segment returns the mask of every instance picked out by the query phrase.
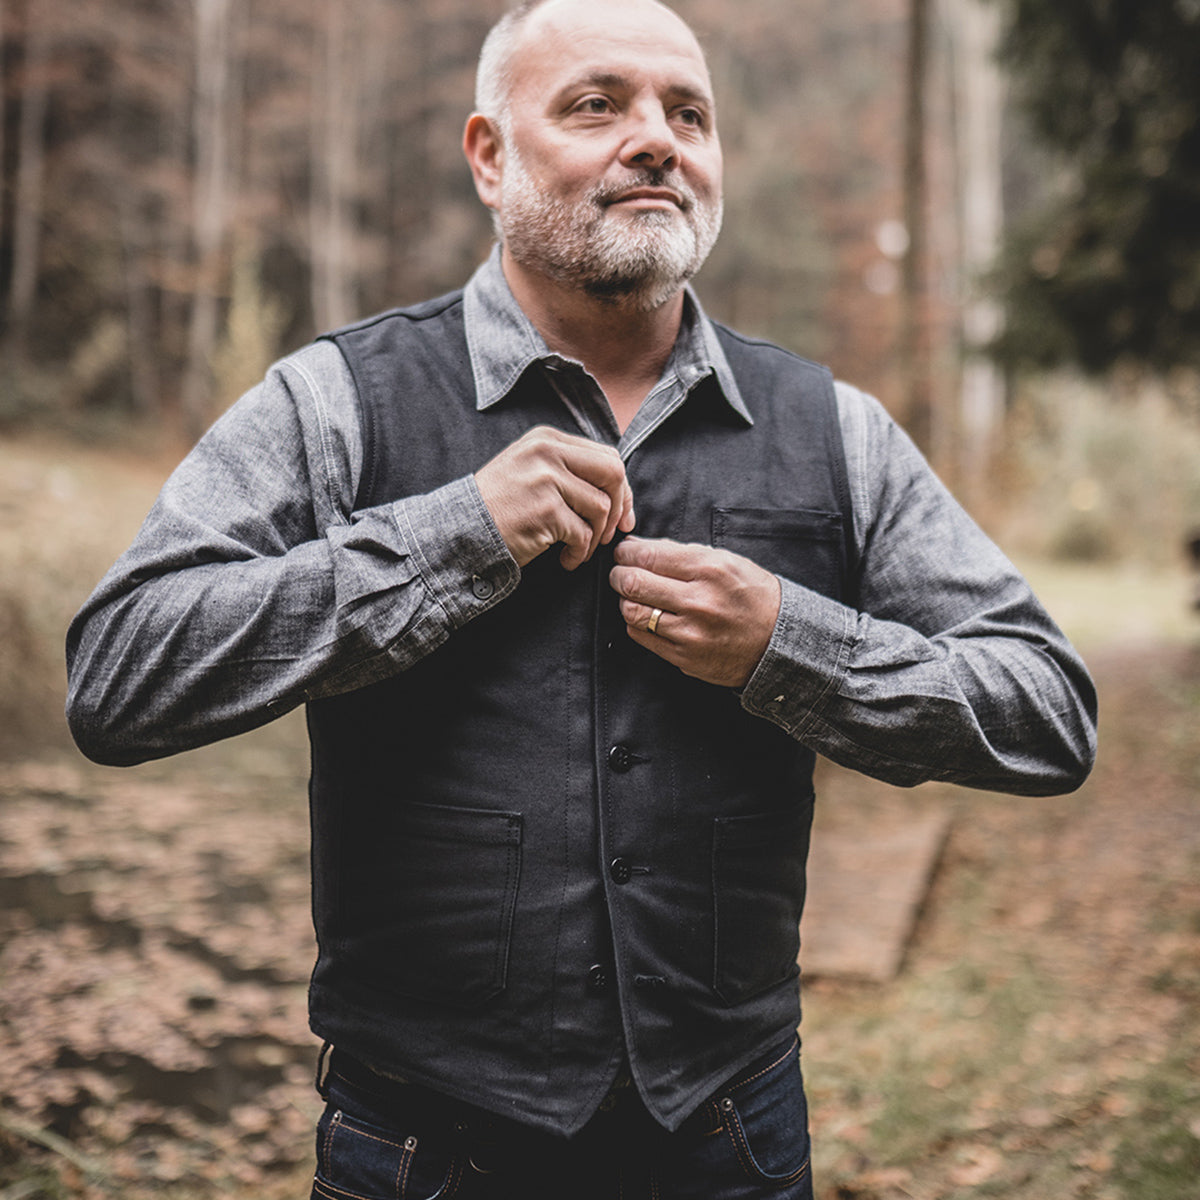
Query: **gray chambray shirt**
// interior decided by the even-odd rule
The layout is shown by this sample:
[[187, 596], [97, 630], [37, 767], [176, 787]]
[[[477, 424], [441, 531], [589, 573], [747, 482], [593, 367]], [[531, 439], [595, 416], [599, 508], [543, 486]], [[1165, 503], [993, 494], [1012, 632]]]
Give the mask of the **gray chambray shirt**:
[[[354, 511], [362, 454], [358, 407], [349, 370], [334, 344], [322, 340], [281, 360], [217, 422], [171, 476], [133, 544], [98, 585], [68, 631], [69, 721], [80, 748], [98, 761], [124, 765], [189, 749], [260, 725], [305, 701], [357, 688], [404, 670], [517, 587], [520, 575], [471, 477], [367, 511]], [[862, 571], [857, 611], [783, 578], [781, 611], [770, 644], [740, 700], [746, 708], [839, 763], [903, 786], [938, 779], [1014, 793], [1049, 794], [1071, 789], [1085, 778], [1095, 751], [1095, 693], [1081, 661], [1015, 569], [948, 493], [903, 432], [872, 397], [839, 382], [837, 393]], [[580, 365], [552, 353], [513, 299], [495, 252], [468, 283], [463, 304], [478, 408], [500, 400], [532, 362], [541, 362], [583, 435], [615, 445], [625, 459], [687, 399], [696, 382], [714, 373], [728, 404], [753, 420], [707, 318], [689, 289], [683, 326], [664, 375], [622, 436], [598, 384]]]

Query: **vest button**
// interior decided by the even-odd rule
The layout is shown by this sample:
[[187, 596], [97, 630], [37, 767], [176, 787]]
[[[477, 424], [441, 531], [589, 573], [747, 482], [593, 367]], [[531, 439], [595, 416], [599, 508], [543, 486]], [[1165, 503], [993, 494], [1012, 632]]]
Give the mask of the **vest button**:
[[608, 986], [608, 974], [605, 968], [602, 964], [594, 964], [589, 968], [588, 975], [588, 987], [595, 992], [602, 992], [607, 990]]
[[610, 866], [610, 875], [614, 882], [620, 885], [625, 885], [631, 881], [633, 874], [633, 869], [629, 862], [622, 858], [618, 858], [613, 860]]
[[627, 746], [618, 743], [610, 749], [608, 756], [608, 763], [611, 770], [617, 773], [627, 773], [634, 764], [634, 756]]

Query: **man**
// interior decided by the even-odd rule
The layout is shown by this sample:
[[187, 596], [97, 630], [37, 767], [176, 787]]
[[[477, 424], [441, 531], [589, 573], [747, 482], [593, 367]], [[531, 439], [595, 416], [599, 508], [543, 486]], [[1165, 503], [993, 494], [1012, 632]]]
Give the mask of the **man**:
[[1073, 788], [1087, 775], [1094, 748], [1094, 695], [1082, 665], [1016, 573], [948, 496], [877, 404], [805, 360], [710, 324], [687, 286], [721, 225], [721, 157], [707, 65], [691, 31], [657, 0], [539, 0], [506, 17], [487, 39], [464, 146], [481, 199], [494, 212], [501, 246], [461, 293], [366, 321], [288, 357], [218, 423], [169, 481], [141, 534], [80, 613], [69, 634], [71, 727], [86, 754], [122, 765], [241, 732], [306, 702], [312, 746], [314, 912], [320, 950], [310, 992], [312, 1029], [334, 1047], [322, 1088], [330, 1103], [319, 1127], [315, 1196], [811, 1197], [806, 1110], [798, 1062], [797, 926], [803, 901], [814, 751], [901, 785], [932, 778], [1038, 795]]

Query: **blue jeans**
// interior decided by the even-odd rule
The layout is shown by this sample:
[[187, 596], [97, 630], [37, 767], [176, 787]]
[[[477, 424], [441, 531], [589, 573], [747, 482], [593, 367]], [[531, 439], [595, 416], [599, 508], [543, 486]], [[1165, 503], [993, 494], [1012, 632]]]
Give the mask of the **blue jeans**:
[[649, 1116], [632, 1085], [614, 1090], [594, 1118], [570, 1139], [531, 1129], [417, 1086], [386, 1080], [334, 1050], [323, 1093], [328, 1103], [317, 1129], [317, 1170], [312, 1192], [314, 1200], [617, 1200], [812, 1200], [807, 1113], [796, 1038], [755, 1062], [712, 1095], [675, 1133], [668, 1133]]

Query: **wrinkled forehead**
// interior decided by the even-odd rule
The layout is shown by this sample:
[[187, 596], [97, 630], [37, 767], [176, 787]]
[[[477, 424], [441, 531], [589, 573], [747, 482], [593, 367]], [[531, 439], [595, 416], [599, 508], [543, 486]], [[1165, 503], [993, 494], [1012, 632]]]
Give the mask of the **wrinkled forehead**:
[[530, 15], [523, 26], [511, 59], [514, 99], [522, 93], [544, 95], [554, 89], [554, 81], [581, 74], [621, 76], [640, 71], [673, 77], [681, 88], [711, 98], [711, 84], [705, 56], [695, 35], [683, 20], [657, 0], [549, 0]]

